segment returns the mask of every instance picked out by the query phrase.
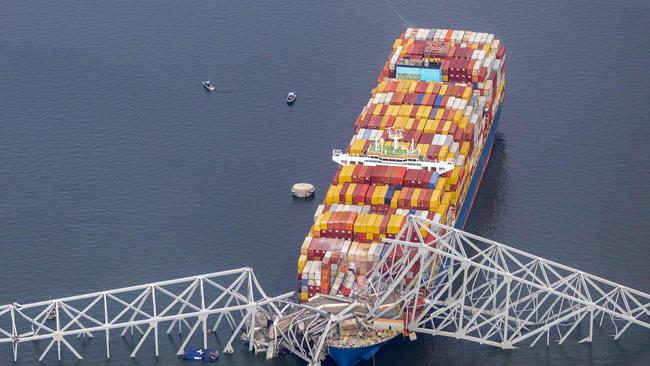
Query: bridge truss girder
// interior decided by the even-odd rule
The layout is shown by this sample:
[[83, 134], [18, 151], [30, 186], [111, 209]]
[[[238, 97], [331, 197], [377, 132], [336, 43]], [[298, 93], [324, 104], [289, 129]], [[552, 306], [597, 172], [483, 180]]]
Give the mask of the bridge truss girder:
[[231, 270], [93, 293], [27, 304], [16, 303], [0, 306], [0, 344], [10, 343], [14, 361], [18, 358], [19, 344], [30, 341], [46, 341], [47, 345], [37, 360], [42, 361], [55, 345], [58, 360], [65, 349], [81, 360], [81, 355], [69, 340], [73, 337], [92, 337], [101, 332], [105, 336], [106, 357], [110, 359], [110, 346], [111, 334], [119, 331], [121, 335], [140, 333], [139, 341], [130, 355], [134, 358], [147, 338], [153, 337], [155, 355], [159, 356], [159, 328], [165, 324], [168, 335], [177, 327], [179, 333], [187, 332], [176, 354], [182, 354], [184, 348], [200, 327], [203, 347], [207, 347], [209, 333], [227, 328], [232, 334], [223, 350], [224, 354], [233, 352], [232, 343], [239, 334], [248, 339], [249, 349], [252, 350], [260, 344], [255, 341], [256, 319], [272, 319], [281, 313], [274, 302], [293, 297], [293, 292], [274, 297], [267, 297], [250, 267]]
[[452, 337], [503, 348], [512, 348], [527, 344], [533, 347], [545, 334], [547, 346], [553, 337], [560, 345], [582, 324], [588, 328], [588, 335], [579, 342], [592, 342], [594, 324], [601, 326], [606, 319], [614, 331], [613, 337], [617, 339], [633, 324], [650, 329], [650, 295], [613, 282], [478, 236], [415, 216], [410, 216], [398, 237], [405, 240], [386, 239], [390, 249], [368, 276], [366, 285], [359, 296], [372, 303], [371, 316], [378, 317], [382, 316], [379, 306], [388, 302], [391, 296], [406, 315], [409, 330], [419, 333]]

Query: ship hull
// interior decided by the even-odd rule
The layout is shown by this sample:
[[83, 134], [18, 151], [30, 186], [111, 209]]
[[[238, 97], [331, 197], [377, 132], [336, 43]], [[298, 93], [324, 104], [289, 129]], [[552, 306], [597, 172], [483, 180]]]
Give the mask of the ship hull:
[[379, 350], [383, 346], [394, 341], [396, 338], [389, 339], [383, 342], [374, 344], [369, 346], [349, 348], [330, 346], [328, 348], [328, 353], [338, 366], [353, 366], [364, 360], [367, 360], [373, 357]]

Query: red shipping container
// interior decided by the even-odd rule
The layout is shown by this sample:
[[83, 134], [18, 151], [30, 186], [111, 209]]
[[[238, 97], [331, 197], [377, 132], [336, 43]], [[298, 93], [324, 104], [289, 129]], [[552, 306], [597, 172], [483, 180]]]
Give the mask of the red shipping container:
[[420, 193], [417, 200], [418, 204], [418, 209], [427, 210], [429, 210], [430, 200], [432, 196], [434, 190], [430, 189], [423, 189]]
[[417, 177], [419, 170], [413, 169], [409, 169], [405, 174], [404, 179], [403, 177], [404, 186], [407, 187], [416, 187]]
[[506, 50], [504, 46], [500, 46], [496, 53], [496, 58], [499, 59], [503, 59], [505, 55], [505, 52]]
[[454, 135], [456, 131], [458, 128], [458, 126], [456, 122], [452, 122], [448, 132], [448, 134], [453, 135]]
[[408, 169], [404, 167], [395, 167], [394, 172], [394, 177], [395, 179], [393, 185], [402, 185], [403, 183], [403, 178], [405, 174]]
[[415, 104], [416, 101], [418, 97], [418, 94], [409, 92], [410, 93], [406, 93], [403, 104]]
[[409, 117], [411, 118], [415, 118], [420, 107], [419, 105], [414, 105], [412, 109], [411, 110]]
[[431, 144], [435, 135], [430, 133], [425, 133], [421, 134], [419, 139], [417, 142], [421, 144]]
[[441, 147], [440, 145], [431, 145], [427, 153], [427, 158], [430, 160], [437, 160], [438, 155], [440, 151]]

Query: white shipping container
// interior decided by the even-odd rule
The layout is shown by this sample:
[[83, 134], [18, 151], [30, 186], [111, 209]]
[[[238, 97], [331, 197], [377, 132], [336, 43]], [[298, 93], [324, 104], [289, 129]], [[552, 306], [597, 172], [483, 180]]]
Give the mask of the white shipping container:
[[451, 152], [455, 154], [457, 154], [459, 150], [459, 142], [455, 142], [455, 140], [452, 144], [450, 149], [448, 150]]
[[464, 116], [465, 116], [469, 117], [467, 116], [471, 115], [472, 112], [474, 107], [470, 105], [466, 106], [466, 107], [464, 111]]
[[456, 159], [456, 161], [455, 166], [459, 166], [459, 167], [464, 165], [465, 161], [465, 156], [463, 155], [459, 155]]
[[475, 41], [476, 36], [476, 32], [470, 32], [470, 35], [468, 41], [470, 43], [474, 43]]
[[391, 101], [394, 95], [394, 92], [388, 92], [386, 98], [385, 104], [390, 104]]
[[465, 108], [467, 105], [467, 100], [463, 99], [461, 99], [460, 104], [458, 109], [461, 110], [465, 110]]
[[460, 104], [462, 99], [458, 98], [455, 98], [453, 103], [452, 105], [452, 109], [457, 110], [460, 108]]
[[454, 140], [452, 135], [444, 135], [446, 136], [445, 145], [449, 147], [450, 147], [452, 143], [453, 145]]
[[433, 39], [434, 40], [438, 41], [440, 38], [440, 34], [441, 36], [442, 30], [440, 29], [436, 29], [434, 34]]

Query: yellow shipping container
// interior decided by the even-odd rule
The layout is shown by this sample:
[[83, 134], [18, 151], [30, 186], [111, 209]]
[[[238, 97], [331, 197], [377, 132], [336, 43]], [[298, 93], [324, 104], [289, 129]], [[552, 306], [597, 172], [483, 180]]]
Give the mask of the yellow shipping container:
[[447, 75], [443, 75], [442, 77], [442, 81], [444, 82], [448, 82], [449, 80]]
[[414, 118], [420, 119], [424, 118], [422, 117], [425, 110], [424, 106], [419, 106], [419, 107], [416, 113], [416, 117]]
[[381, 121], [380, 124], [380, 129], [383, 130], [385, 129], [389, 121], [391, 116], [388, 115], [384, 115], [386, 116], [383, 116]]
[[417, 144], [416, 146], [416, 150], [418, 151], [421, 156], [425, 156], [429, 148], [429, 145], [427, 144]]
[[450, 177], [450, 183], [451, 185], [455, 185], [458, 184], [459, 176], [460, 178], [460, 173], [461, 169], [457, 168], [454, 168], [451, 173]]
[[383, 198], [385, 195], [388, 187], [386, 186], [375, 186], [375, 188], [371, 197], [371, 204], [374, 205], [379, 205], [383, 204]]
[[467, 86], [464, 91], [461, 99], [468, 100], [471, 98], [472, 92], [472, 88], [471, 86]]
[[372, 114], [375, 115], [380, 115], [381, 110], [384, 105], [382, 104], [376, 104], [374, 107]]
[[362, 229], [362, 225], [363, 217], [366, 215], [364, 214], [359, 213], [356, 217], [353, 226], [353, 231], [358, 233], [363, 232]]
[[442, 108], [438, 108], [436, 114], [435, 119], [439, 121], [442, 120], [444, 113], [444, 109]]
[[397, 190], [395, 190], [390, 204], [392, 208], [397, 208], [398, 206], [398, 201], [400, 194], [401, 191]]
[[432, 94], [435, 87], [437, 83], [434, 83], [432, 82], [428, 84], [427, 88], [425, 93], [428, 94]]
[[448, 153], [448, 146], [444, 145], [441, 148], [437, 158], [438, 158], [439, 161], [441, 161], [445, 160]]
[[405, 130], [411, 130], [414, 122], [416, 120], [413, 118], [409, 118], [407, 121], [405, 128]]
[[470, 119], [466, 116], [463, 116], [460, 121], [458, 125], [462, 130], [466, 130], [469, 120]]
[[448, 203], [447, 205], [441, 203], [436, 211], [437, 214], [438, 212], [441, 216], [441, 223], [445, 223], [446, 222], [447, 214], [449, 207]]
[[351, 183], [351, 179], [355, 166], [353, 165], [347, 165], [343, 166], [339, 175], [339, 183]]
[[412, 128], [419, 132], [422, 133], [424, 132], [424, 130], [426, 123], [426, 117], [423, 117], [423, 119], [420, 119], [417, 124], [417, 128]]
[[397, 215], [391, 215], [388, 224], [387, 229], [387, 233], [390, 234], [395, 234], [397, 233], [396, 228], [397, 225], [396, 220]]
[[437, 120], [427, 120], [424, 130], [424, 133], [427, 133], [434, 134], [436, 130], [437, 126]]
[[378, 235], [380, 231], [380, 229], [381, 223], [383, 219], [383, 215], [377, 214], [373, 214], [373, 223], [370, 230], [369, 231], [374, 235]]
[[415, 81], [409, 81], [410, 85], [409, 84], [408, 92], [412, 93], [416, 91], [415, 90], [417, 86], [417, 82]]
[[320, 231], [320, 227], [321, 227], [324, 214], [322, 214], [317, 217], [313, 226], [312, 227], [312, 232], [317, 231], [321, 232]]
[[416, 208], [418, 207], [417, 200], [418, 202], [418, 198], [421, 192], [421, 189], [419, 188], [415, 188], [412, 195], [410, 203], [410, 207], [415, 209]]
[[455, 153], [454, 153], [450, 151], [451, 152], [448, 152], [446, 159], [449, 160], [455, 160]]
[[424, 112], [422, 116], [422, 119], [428, 119], [432, 111], [433, 107], [431, 106], [424, 106]]
[[386, 80], [385, 80], [381, 82], [376, 89], [377, 89], [377, 93], [383, 93], [387, 84]]
[[458, 201], [459, 193], [458, 191], [451, 191], [451, 205], [455, 207], [456, 206]]
[[447, 85], [442, 85], [438, 93], [438, 95], [444, 96], [446, 93], [447, 89]]
[[408, 120], [408, 117], [401, 116], [397, 116], [394, 124], [393, 127], [397, 129], [404, 129]]
[[433, 191], [433, 192], [429, 202], [429, 210], [431, 211], [435, 211], [438, 207], [440, 202], [441, 192], [441, 191], [437, 189]]
[[327, 226], [330, 215], [331, 217], [331, 212], [327, 212], [323, 214], [322, 213], [321, 218], [319, 230], [324, 231], [322, 230], [327, 230]]
[[401, 45], [402, 41], [402, 38], [399, 38], [395, 40], [393, 46], [393, 52], [397, 50], [397, 48]]
[[460, 122], [463, 116], [464, 111], [459, 109], [459, 110], [456, 111], [454, 115], [453, 120], [454, 121], [458, 123]]
[[452, 121], [447, 120], [447, 121], [444, 122], [443, 128], [442, 130], [443, 134], [448, 134], [449, 132], [450, 126], [451, 128]]
[[435, 189], [441, 191], [439, 192], [444, 192], [445, 190], [445, 189], [447, 178], [443, 177], [439, 178]]
[[441, 202], [441, 205], [445, 205], [449, 206], [451, 201], [451, 193], [449, 192], [445, 192], [443, 195]]
[[306, 263], [307, 259], [307, 255], [303, 254], [299, 256], [298, 263], [298, 274], [300, 274], [302, 273]]
[[345, 203], [346, 205], [350, 205], [352, 204], [353, 194], [356, 188], [356, 183], [350, 183], [347, 190], [345, 194]]
[[326, 194], [325, 203], [326, 205], [332, 204], [332, 200], [334, 196], [335, 185], [330, 185]]
[[354, 139], [350, 147], [350, 153], [353, 154], [358, 154], [356, 155], [363, 153], [364, 145], [365, 147], [366, 140], [360, 139]]
[[399, 108], [398, 116], [404, 116], [408, 117], [410, 112], [410, 109], [408, 105], [401, 104]]

